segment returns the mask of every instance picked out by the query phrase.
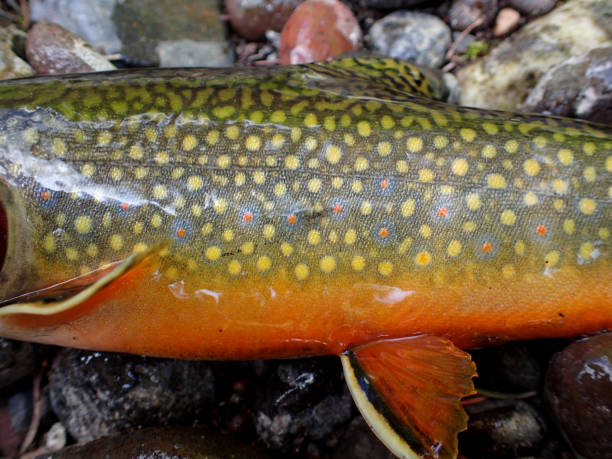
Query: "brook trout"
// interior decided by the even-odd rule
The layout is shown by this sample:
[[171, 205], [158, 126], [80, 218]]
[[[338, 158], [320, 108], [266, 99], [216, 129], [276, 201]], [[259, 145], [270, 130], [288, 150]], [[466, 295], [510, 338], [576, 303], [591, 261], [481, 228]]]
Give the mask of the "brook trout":
[[510, 340], [577, 335], [612, 328], [612, 259], [610, 249], [612, 218], [612, 129], [573, 120], [462, 108], [436, 101], [442, 94], [419, 69], [394, 60], [349, 58], [329, 63], [267, 69], [219, 70], [163, 70], [31, 78], [0, 83], [0, 259], [0, 336], [91, 349], [194, 359], [246, 359], [340, 354], [348, 384], [359, 408], [382, 441], [400, 457], [454, 457], [457, 453], [456, 433], [467, 425], [459, 398], [473, 392], [474, 367], [463, 348]]

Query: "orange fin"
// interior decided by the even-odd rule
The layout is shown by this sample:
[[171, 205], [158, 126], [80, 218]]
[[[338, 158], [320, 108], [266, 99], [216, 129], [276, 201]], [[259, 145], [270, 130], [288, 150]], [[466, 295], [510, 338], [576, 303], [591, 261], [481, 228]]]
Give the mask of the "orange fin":
[[457, 349], [449, 340], [433, 336], [423, 335], [414, 337], [376, 341], [347, 351], [341, 357], [346, 381], [360, 411], [379, 439], [398, 457], [407, 458], [427, 457], [448, 458], [457, 456], [457, 433], [467, 428], [467, 415], [459, 403], [462, 397], [475, 393], [472, 378], [477, 372], [469, 354]]

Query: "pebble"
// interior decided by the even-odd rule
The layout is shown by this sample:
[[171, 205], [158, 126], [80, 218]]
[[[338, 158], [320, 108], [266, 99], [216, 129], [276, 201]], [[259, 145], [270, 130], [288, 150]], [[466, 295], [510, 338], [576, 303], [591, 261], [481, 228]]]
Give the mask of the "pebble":
[[119, 354], [69, 350], [59, 358], [50, 376], [50, 397], [53, 410], [72, 436], [80, 441], [89, 441], [104, 435], [140, 425], [146, 426], [176, 422], [189, 423], [207, 410], [213, 399], [215, 390], [213, 373], [210, 362], [195, 362], [165, 359], [157, 359]]
[[429, 2], [427, 0], [351, 0], [350, 3], [357, 4], [362, 7], [367, 8], [382, 9], [393, 10], [391, 9], [412, 8]]
[[0, 456], [5, 457], [15, 457], [19, 451], [21, 445], [29, 428], [33, 407], [31, 390], [23, 392], [18, 392], [8, 397], [4, 400], [0, 400]]
[[477, 28], [484, 29], [494, 20], [498, 7], [498, 0], [454, 0], [449, 11], [449, 22], [452, 29], [460, 31], [465, 29], [482, 17], [485, 21]]
[[593, 458], [612, 458], [612, 437], [611, 433], [612, 419], [612, 333], [605, 333], [572, 343], [553, 358], [546, 376], [545, 397], [551, 408], [557, 423], [572, 446], [578, 457]]
[[477, 36], [470, 34], [466, 34], [462, 36], [462, 32], [453, 32], [452, 36], [455, 48], [455, 53], [459, 55], [465, 54], [468, 50], [470, 44], [477, 40]]
[[447, 25], [439, 18], [430, 14], [407, 11], [396, 11], [374, 23], [369, 32], [367, 39], [374, 52], [391, 57], [404, 60], [412, 61], [418, 64], [433, 67], [440, 67], [444, 61], [446, 52], [450, 46], [451, 40], [451, 32]]
[[19, 57], [15, 51], [15, 43], [25, 42], [26, 34], [11, 24], [7, 27], [0, 27], [0, 80], [30, 76], [34, 74], [33, 69], [23, 60]]
[[535, 16], [544, 14], [550, 12], [555, 6], [558, 0], [508, 0], [508, 6], [509, 6], [518, 10], [522, 13], [529, 16]]
[[561, 63], [550, 68], [540, 79], [523, 104], [520, 110], [563, 116], [576, 117], [606, 124], [612, 124], [612, 46], [595, 49], [585, 54], [573, 57]]
[[234, 30], [241, 36], [250, 40], [260, 40], [265, 37], [266, 31], [271, 30], [280, 32], [290, 16], [295, 9], [304, 0], [225, 0], [225, 6], [231, 24]]
[[356, 49], [362, 38], [361, 30], [357, 21], [350, 9], [338, 0], [305, 0], [293, 13], [282, 29], [280, 40], [279, 59], [282, 64], [296, 64], [330, 60], [346, 52]]
[[25, 342], [11, 340], [0, 338], [0, 389], [4, 388], [28, 375], [33, 373], [38, 363], [38, 358], [33, 344]]
[[375, 435], [362, 416], [359, 415], [354, 417], [340, 438], [331, 459], [357, 458], [362, 459], [394, 459], [396, 456], [391, 453]]
[[612, 31], [609, 23], [601, 18], [612, 17], [612, 2], [596, 0], [569, 0], [546, 15], [532, 21], [513, 34], [511, 40], [504, 40], [491, 50], [489, 54], [462, 68], [457, 74], [462, 88], [461, 105], [504, 110], [517, 111], [541, 76], [551, 67], [562, 62], [572, 56], [583, 54], [597, 47], [612, 45]]
[[113, 70], [117, 68], [104, 57], [92, 49], [90, 45], [59, 25], [46, 22], [41, 22], [34, 25], [28, 33], [26, 44], [26, 55], [30, 64], [38, 74], [56, 74]]
[[495, 23], [493, 30], [493, 36], [500, 37], [506, 35], [513, 31], [519, 26], [521, 18], [520, 13], [514, 9], [510, 8], [502, 8], [499, 12], [496, 18]]

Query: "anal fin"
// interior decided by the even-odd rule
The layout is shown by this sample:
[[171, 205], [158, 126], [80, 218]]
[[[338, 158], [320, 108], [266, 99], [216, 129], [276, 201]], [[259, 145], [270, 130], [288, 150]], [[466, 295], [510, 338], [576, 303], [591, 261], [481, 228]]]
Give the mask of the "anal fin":
[[472, 380], [476, 370], [468, 354], [456, 348], [449, 340], [434, 336], [422, 335], [408, 338], [383, 340], [370, 343], [348, 350], [341, 357], [346, 381], [360, 411], [379, 439], [396, 455], [403, 458], [432, 457], [442, 458], [457, 457], [457, 433], [465, 429], [467, 425], [467, 416], [460, 403], [461, 398], [475, 392]]

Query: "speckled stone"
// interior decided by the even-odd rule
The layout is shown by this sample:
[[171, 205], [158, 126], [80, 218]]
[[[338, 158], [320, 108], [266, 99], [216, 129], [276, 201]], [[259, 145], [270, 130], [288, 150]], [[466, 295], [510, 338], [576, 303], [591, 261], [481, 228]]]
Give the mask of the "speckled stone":
[[397, 11], [386, 16], [375, 23], [370, 29], [367, 40], [374, 51], [383, 55], [404, 60], [414, 61], [418, 64], [433, 67], [439, 67], [444, 61], [446, 52], [450, 46], [451, 40], [451, 32], [447, 25], [439, 18], [429, 14], [407, 11]]
[[304, 0], [225, 0], [225, 5], [229, 19], [233, 29], [241, 36], [251, 40], [260, 40], [264, 38], [266, 31], [271, 30], [280, 32], [282, 28], [294, 10]]
[[34, 74], [33, 69], [14, 52], [15, 42], [25, 42], [26, 34], [11, 25], [4, 28], [0, 28], [0, 80], [30, 76]]
[[506, 110], [517, 110], [543, 74], [551, 67], [562, 62], [572, 56], [583, 54], [595, 48], [612, 45], [612, 3], [608, 0], [571, 0], [546, 15], [534, 20], [495, 47], [488, 55], [461, 69], [458, 74], [462, 89], [461, 105]]
[[547, 13], [555, 7], [557, 0], [509, 0], [507, 5], [518, 10], [522, 13], [529, 16], [535, 16]]
[[498, 0], [454, 0], [449, 11], [449, 22], [452, 29], [461, 31], [465, 29], [481, 17], [485, 18], [483, 22], [478, 28], [486, 28], [492, 22], [496, 15], [498, 8]]

